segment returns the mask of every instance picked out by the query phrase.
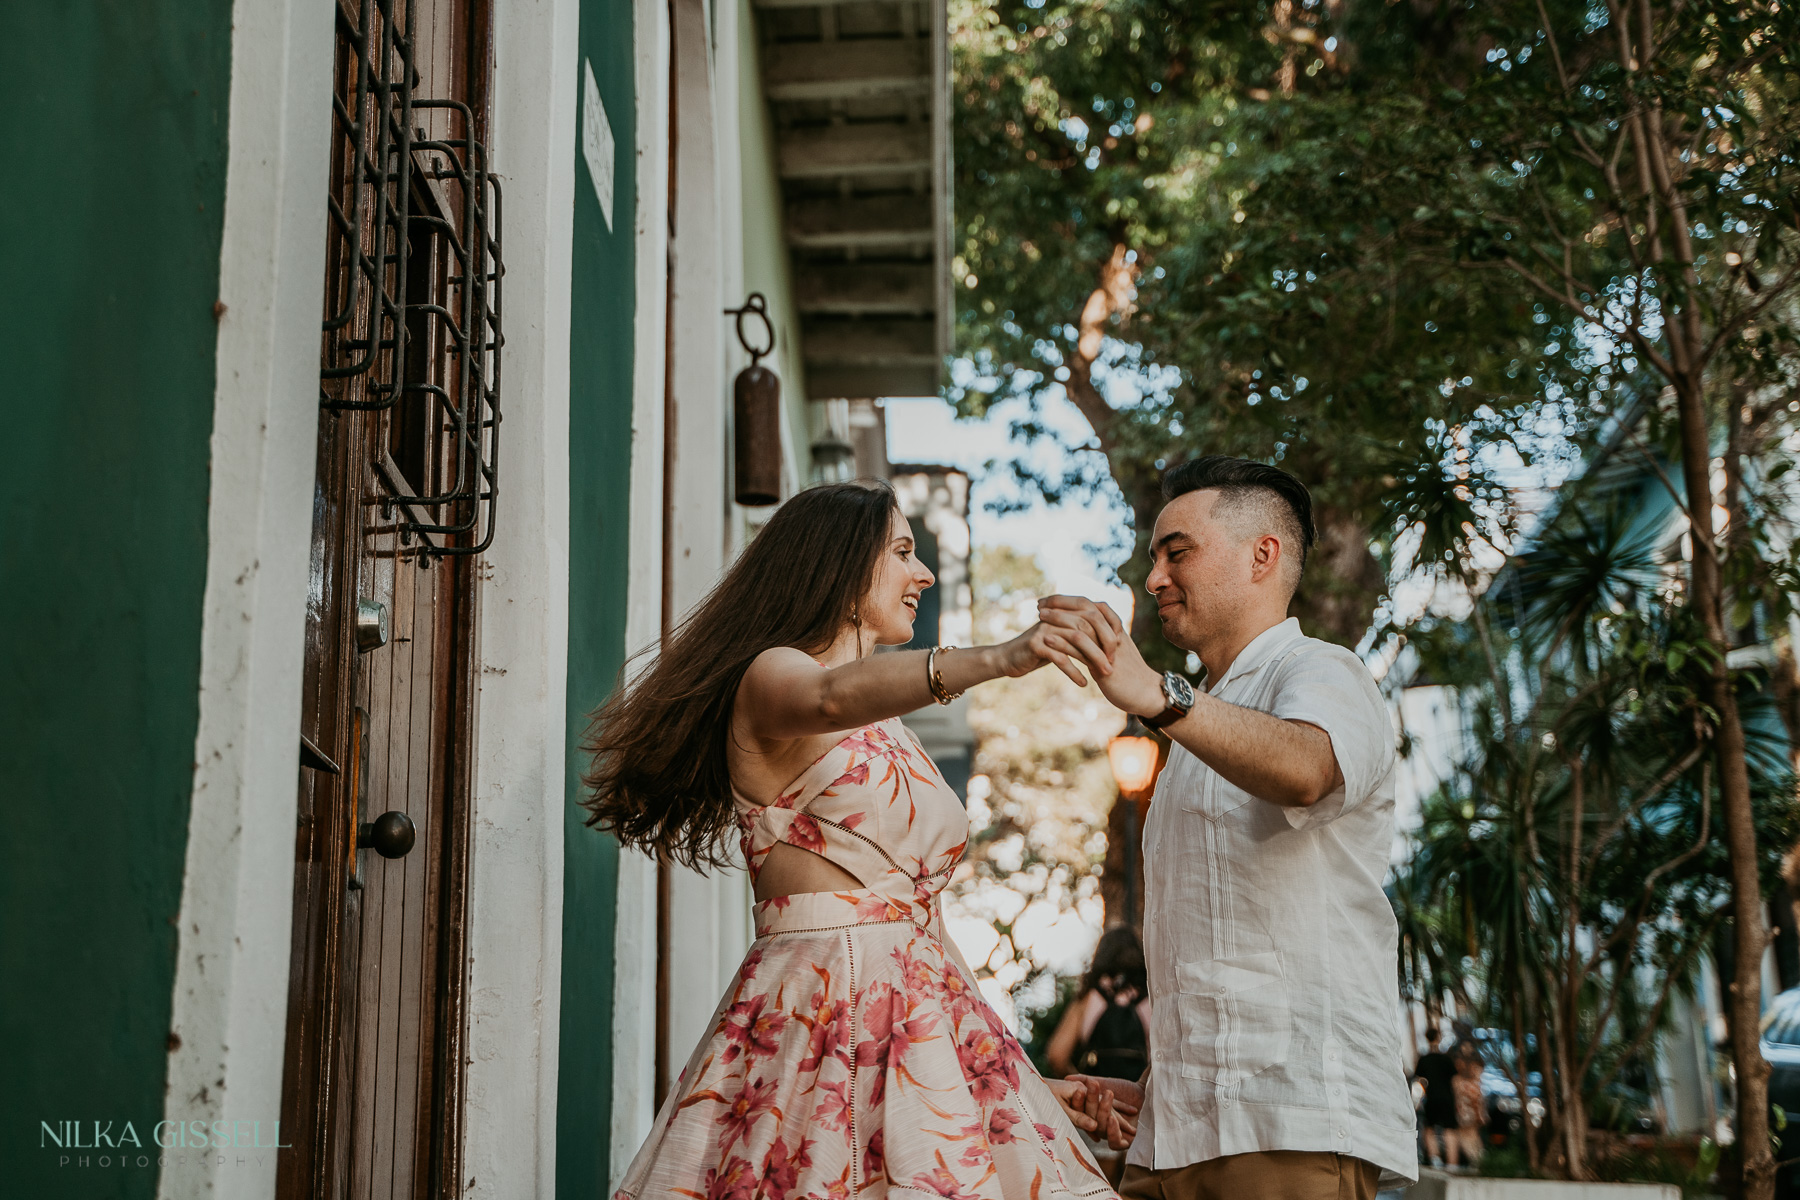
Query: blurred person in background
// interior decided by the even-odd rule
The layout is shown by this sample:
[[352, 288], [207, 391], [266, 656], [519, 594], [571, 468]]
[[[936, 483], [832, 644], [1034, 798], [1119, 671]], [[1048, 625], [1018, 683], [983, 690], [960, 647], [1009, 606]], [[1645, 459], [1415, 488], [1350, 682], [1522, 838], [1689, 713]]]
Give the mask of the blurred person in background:
[[1065, 1076], [1078, 1071], [1087, 1075], [1135, 1080], [1141, 1077], [1148, 1065], [1151, 1006], [1142, 944], [1132, 927], [1121, 925], [1108, 930], [1098, 941], [1091, 965], [1045, 1049], [1046, 1059], [1056, 1075]]
[[1481, 1078], [1484, 1064], [1471, 1047], [1468, 1051], [1455, 1057], [1456, 1073], [1452, 1081], [1457, 1127], [1450, 1135], [1447, 1162], [1453, 1162], [1452, 1156], [1459, 1157], [1463, 1165], [1473, 1168], [1479, 1163], [1482, 1151], [1481, 1134], [1486, 1114]]
[[1425, 1153], [1433, 1164], [1454, 1165], [1456, 1131], [1459, 1126], [1453, 1083], [1458, 1073], [1456, 1060], [1440, 1048], [1441, 1032], [1435, 1025], [1426, 1029], [1428, 1051], [1420, 1056], [1414, 1070], [1414, 1078], [1424, 1085], [1422, 1119]]

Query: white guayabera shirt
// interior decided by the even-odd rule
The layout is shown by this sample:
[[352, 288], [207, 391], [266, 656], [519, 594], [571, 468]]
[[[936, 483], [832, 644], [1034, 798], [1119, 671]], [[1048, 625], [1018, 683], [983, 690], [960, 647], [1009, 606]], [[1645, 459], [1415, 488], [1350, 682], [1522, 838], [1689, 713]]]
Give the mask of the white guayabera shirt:
[[1240, 790], [1177, 744], [1158, 782], [1144, 831], [1145, 945], [1153, 1005], [1149, 1098], [1127, 1163], [1168, 1170], [1233, 1154], [1274, 1150], [1329, 1151], [1359, 1157], [1405, 1179], [1416, 1179], [1415, 1118], [1403, 1063], [1397, 972], [1397, 925], [1382, 885], [1393, 840], [1395, 733], [1369, 671], [1353, 653], [1302, 634], [1292, 618], [1256, 636], [1209, 693], [1224, 701], [1315, 725], [1328, 733], [1346, 785], [1309, 808], [1281, 807]]

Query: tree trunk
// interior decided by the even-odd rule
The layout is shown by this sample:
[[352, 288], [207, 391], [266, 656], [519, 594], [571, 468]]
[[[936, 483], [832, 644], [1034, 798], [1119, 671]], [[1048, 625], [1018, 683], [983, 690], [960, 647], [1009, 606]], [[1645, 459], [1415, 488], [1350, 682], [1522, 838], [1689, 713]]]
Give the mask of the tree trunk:
[[1557, 1083], [1561, 1075], [1552, 1069], [1552, 1055], [1558, 1053], [1556, 1043], [1551, 1036], [1549, 1010], [1559, 1003], [1559, 998], [1540, 981], [1540, 1001], [1537, 1012], [1537, 1028], [1539, 1055], [1544, 1085], [1542, 1089], [1545, 1106], [1545, 1126], [1548, 1132], [1543, 1149], [1548, 1152], [1549, 1166], [1553, 1169], [1561, 1169], [1565, 1158], [1560, 1145], [1564, 1113], [1561, 1090]]
[[1726, 999], [1732, 1054], [1736, 1070], [1737, 1140], [1741, 1155], [1744, 1200], [1772, 1200], [1774, 1163], [1769, 1140], [1768, 1067], [1758, 1045], [1761, 989], [1760, 967], [1767, 941], [1743, 730], [1725, 658], [1727, 646], [1720, 565], [1716, 554], [1712, 510], [1710, 442], [1700, 379], [1688, 374], [1675, 380], [1681, 435], [1684, 482], [1690, 519], [1692, 601], [1714, 652], [1709, 681], [1709, 698], [1717, 715], [1713, 739], [1717, 756], [1723, 818], [1731, 872], [1734, 927], [1734, 968]]
[[1592, 1178], [1588, 1164], [1587, 1145], [1589, 1123], [1579, 1081], [1569, 1089], [1562, 1126], [1563, 1145], [1567, 1178], [1573, 1181], [1586, 1181]]
[[1520, 1106], [1520, 1119], [1526, 1147], [1528, 1170], [1535, 1176], [1541, 1169], [1540, 1125], [1532, 1113], [1529, 1086], [1530, 1066], [1525, 1033], [1523, 990], [1516, 982], [1512, 990], [1514, 1054], [1515, 1058], [1512, 1074], [1516, 1093]]
[[[1580, 1033], [1580, 1017], [1582, 982], [1580, 965], [1582, 960], [1578, 931], [1578, 895], [1572, 887], [1566, 903], [1570, 909], [1565, 943], [1561, 952], [1565, 960], [1557, 980], [1560, 992], [1557, 1037], [1557, 1091], [1562, 1112], [1559, 1127], [1565, 1177], [1573, 1181], [1590, 1180], [1586, 1159], [1588, 1120], [1583, 1093], [1582, 1051]], [[1569, 853], [1572, 865], [1579, 855], [1579, 838], [1574, 838]], [[1580, 813], [1578, 808], [1571, 823], [1577, 832], [1580, 827]]]
[[1354, 647], [1365, 634], [1387, 582], [1381, 564], [1369, 550], [1370, 536], [1367, 522], [1349, 511], [1321, 505], [1314, 510], [1318, 537], [1293, 604], [1293, 615], [1299, 618], [1306, 633]]
[[1135, 601], [1130, 633], [1149, 663], [1160, 668], [1180, 667], [1183, 656], [1164, 641], [1154, 607], [1143, 602], [1141, 587], [1148, 575], [1147, 549], [1154, 520], [1161, 507], [1161, 475], [1147, 455], [1129, 455], [1121, 448], [1115, 429], [1116, 414], [1092, 382], [1092, 368], [1102, 350], [1109, 326], [1116, 320], [1127, 320], [1134, 310], [1137, 267], [1124, 244], [1118, 242], [1098, 272], [1098, 284], [1089, 295], [1077, 319], [1077, 340], [1063, 362], [1070, 374], [1064, 388], [1069, 399], [1088, 422], [1107, 461], [1111, 476], [1133, 512], [1135, 550], [1119, 571], [1121, 580], [1134, 591]]

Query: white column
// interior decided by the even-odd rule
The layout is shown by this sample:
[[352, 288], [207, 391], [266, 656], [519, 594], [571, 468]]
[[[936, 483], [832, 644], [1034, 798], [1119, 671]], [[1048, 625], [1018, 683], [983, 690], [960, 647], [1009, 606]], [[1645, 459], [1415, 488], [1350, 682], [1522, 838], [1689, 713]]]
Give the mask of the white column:
[[[728, 256], [738, 254], [737, 277], [741, 279], [741, 245], [726, 244], [721, 205], [738, 194], [735, 181], [727, 185], [720, 167], [720, 138], [736, 136], [735, 105], [731, 126], [722, 126], [712, 47], [712, 24], [705, 0], [674, 0], [671, 44], [677, 91], [676, 211], [672, 252], [674, 351], [671, 362], [676, 407], [674, 442], [675, 501], [670, 536], [674, 547], [673, 610], [679, 618], [717, 584], [733, 540], [729, 382], [725, 377], [725, 339], [731, 335], [723, 287]], [[673, 889], [669, 981], [670, 1026], [668, 1052], [672, 1075], [704, 1033], [728, 974], [737, 967], [746, 944], [747, 900], [741, 871], [731, 870], [703, 876], [677, 868]]]
[[[667, 234], [669, 47], [668, 5], [662, 0], [637, 0], [634, 7], [636, 95], [635, 305], [632, 446], [630, 485], [626, 641], [628, 655], [654, 645], [660, 633], [662, 587], [664, 399], [669, 242]], [[612, 1086], [609, 1194], [615, 1190], [650, 1128], [653, 1116], [655, 1046], [656, 874], [654, 861], [637, 851], [620, 854], [616, 917], [613, 1023], [614, 1071]]]
[[571, 264], [578, 84], [578, 0], [496, 0], [491, 155], [506, 189], [504, 243], [505, 422], [500, 471], [500, 530], [482, 561], [477, 642], [478, 678], [469, 912], [468, 1043], [464, 1122], [464, 1176], [475, 1180], [469, 1195], [509, 1199], [554, 1196], [564, 849], [569, 475], [568, 446]]
[[[302, 671], [318, 405], [318, 349], [323, 287], [333, 31], [331, 6], [292, 0], [237, 0], [232, 11], [232, 60], [205, 594], [194, 780], [181, 904], [164, 1118], [170, 1120], [257, 1120], [270, 1130], [279, 1119], [287, 1007]], [[159, 1197], [219, 1195], [225, 1178], [232, 1198], [274, 1196], [275, 1155], [265, 1154], [242, 1166], [210, 1157], [159, 1177]]]

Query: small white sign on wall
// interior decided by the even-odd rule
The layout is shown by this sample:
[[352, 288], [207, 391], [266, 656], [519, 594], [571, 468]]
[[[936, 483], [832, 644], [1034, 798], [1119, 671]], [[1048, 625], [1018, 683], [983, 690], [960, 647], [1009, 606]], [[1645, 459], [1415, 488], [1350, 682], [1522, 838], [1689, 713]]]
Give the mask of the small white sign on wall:
[[584, 59], [584, 96], [582, 126], [583, 153], [608, 230], [613, 228], [615, 177], [615, 141], [590, 60]]

